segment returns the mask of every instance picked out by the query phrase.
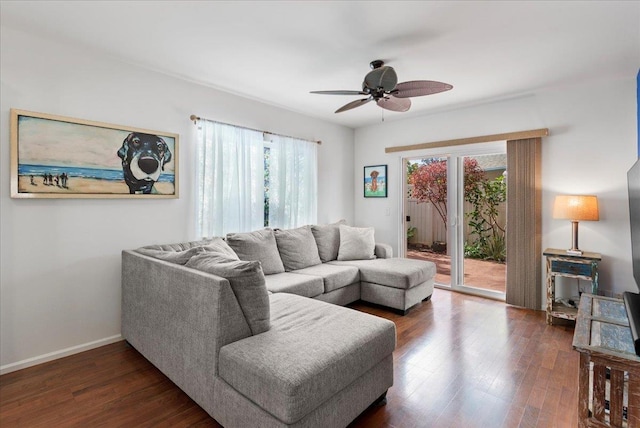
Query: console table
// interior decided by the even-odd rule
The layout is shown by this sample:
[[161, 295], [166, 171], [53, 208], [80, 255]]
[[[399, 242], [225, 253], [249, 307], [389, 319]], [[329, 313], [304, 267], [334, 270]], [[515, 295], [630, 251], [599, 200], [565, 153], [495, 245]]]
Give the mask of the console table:
[[594, 427], [625, 427], [629, 428], [640, 427], [640, 358], [635, 353], [626, 311], [623, 300], [615, 299], [583, 293], [580, 300], [572, 347], [580, 353], [578, 411], [579, 428]]
[[546, 311], [546, 318], [547, 324], [553, 324], [553, 317], [570, 320], [575, 320], [577, 313], [577, 307], [569, 307], [555, 301], [555, 289], [556, 285], [555, 280], [557, 276], [581, 279], [591, 281], [591, 294], [598, 295], [598, 263], [601, 259], [600, 253], [585, 252], [580, 255], [575, 255], [569, 254], [564, 250], [548, 248], [543, 253], [546, 258], [547, 292]]

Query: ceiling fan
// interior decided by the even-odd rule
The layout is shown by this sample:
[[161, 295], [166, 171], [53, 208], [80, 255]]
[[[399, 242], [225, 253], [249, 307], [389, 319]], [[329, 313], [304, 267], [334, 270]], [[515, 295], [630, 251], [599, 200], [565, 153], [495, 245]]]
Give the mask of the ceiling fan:
[[341, 95], [365, 95], [369, 97], [350, 102], [339, 108], [335, 113], [343, 112], [363, 105], [371, 101], [375, 101], [377, 105], [385, 109], [400, 112], [408, 111], [411, 106], [411, 101], [409, 97], [423, 96], [451, 90], [453, 86], [442, 82], [423, 80], [410, 81], [399, 83], [394, 69], [389, 66], [385, 66], [383, 60], [375, 60], [370, 63], [371, 71], [365, 77], [360, 91], [352, 90], [341, 90], [311, 91], [311, 93], [318, 94]]

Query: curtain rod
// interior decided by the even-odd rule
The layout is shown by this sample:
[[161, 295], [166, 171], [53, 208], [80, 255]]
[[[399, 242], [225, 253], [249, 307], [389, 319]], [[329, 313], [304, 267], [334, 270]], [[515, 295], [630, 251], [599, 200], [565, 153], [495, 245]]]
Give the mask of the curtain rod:
[[207, 120], [218, 123], [222, 124], [236, 127], [240, 127], [254, 131], [261, 132], [265, 134], [275, 135], [290, 138], [306, 141], [318, 144], [322, 144], [322, 141], [318, 140], [319, 141], [306, 139], [271, 132], [237, 125], [209, 119], [204, 119], [192, 113], [189, 118], [194, 122], [194, 126], [200, 120]]

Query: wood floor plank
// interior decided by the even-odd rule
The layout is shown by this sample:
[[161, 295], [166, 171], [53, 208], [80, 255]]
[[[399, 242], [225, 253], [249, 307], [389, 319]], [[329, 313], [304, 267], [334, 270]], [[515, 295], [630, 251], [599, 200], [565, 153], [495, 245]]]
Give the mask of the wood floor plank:
[[[389, 391], [387, 405], [368, 409], [351, 424], [350, 428], [495, 427], [577, 427], [577, 390], [579, 355], [571, 347], [573, 329], [569, 326], [547, 326], [543, 312], [521, 309], [499, 302], [437, 289], [430, 302], [423, 302], [404, 316], [379, 307], [357, 302], [351, 308], [393, 320], [397, 329], [397, 348], [394, 354], [394, 385]], [[127, 427], [220, 427], [213, 419], [134, 349], [121, 342], [4, 375], [0, 377], [0, 427], [84, 427], [88, 426]]]

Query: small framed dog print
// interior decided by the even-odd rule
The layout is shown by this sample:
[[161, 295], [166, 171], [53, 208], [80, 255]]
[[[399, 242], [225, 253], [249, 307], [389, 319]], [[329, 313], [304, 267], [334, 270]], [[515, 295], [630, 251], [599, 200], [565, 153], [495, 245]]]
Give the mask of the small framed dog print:
[[364, 166], [364, 197], [387, 197], [387, 165], [378, 165], [374, 166]]
[[178, 198], [178, 152], [179, 138], [177, 134], [133, 128], [65, 117], [11, 109], [11, 198]]

